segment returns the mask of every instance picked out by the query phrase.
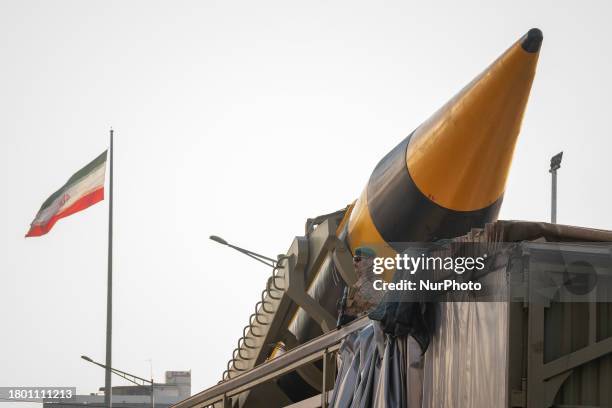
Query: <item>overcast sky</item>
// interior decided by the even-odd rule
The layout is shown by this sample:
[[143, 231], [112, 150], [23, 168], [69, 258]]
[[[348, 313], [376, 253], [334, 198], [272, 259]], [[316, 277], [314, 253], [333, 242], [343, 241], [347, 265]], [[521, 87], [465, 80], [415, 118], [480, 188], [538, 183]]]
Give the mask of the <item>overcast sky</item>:
[[29, 225], [43, 201], [77, 170], [107, 148], [109, 127], [116, 129], [114, 367], [148, 378], [152, 359], [155, 379], [161, 382], [165, 370], [192, 370], [194, 393], [217, 382], [269, 275], [267, 268], [207, 239], [212, 234], [271, 256], [285, 251], [308, 217], [340, 209], [359, 195], [377, 161], [531, 27], [542, 28], [545, 41], [507, 186], [501, 219], [549, 220], [550, 176], [547, 171], [551, 154], [566, 152], [559, 176], [559, 223], [612, 229], [610, 176], [612, 67], [610, 7], [606, 2], [546, 1], [470, 2], [254, 1], [0, 1], [0, 184], [1, 188], [0, 269], [0, 386], [76, 386], [79, 393], [92, 393], [104, 384], [104, 370], [80, 360], [82, 354], [104, 361], [106, 280], [107, 202], [63, 220], [45, 237], [23, 239]]

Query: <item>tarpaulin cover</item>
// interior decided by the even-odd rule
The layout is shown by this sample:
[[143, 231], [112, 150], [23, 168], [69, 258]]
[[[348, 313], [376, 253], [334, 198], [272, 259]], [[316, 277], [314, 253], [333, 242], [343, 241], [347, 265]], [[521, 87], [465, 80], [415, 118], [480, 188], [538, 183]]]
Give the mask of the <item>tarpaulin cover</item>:
[[423, 407], [442, 408], [502, 407], [506, 405], [507, 395], [508, 340], [507, 334], [508, 326], [508, 304], [504, 302], [449, 302], [440, 304], [439, 327], [425, 356], [423, 382]]
[[363, 408], [374, 407], [383, 408], [420, 406], [421, 402], [422, 378], [422, 357], [419, 346], [411, 337], [395, 338], [383, 333], [378, 323], [374, 322], [360, 331], [352, 334], [345, 339], [338, 356], [338, 368], [339, 372], [330, 404], [331, 407], [344, 408]]
[[330, 406], [338, 408], [389, 408], [393, 407], [422, 408], [503, 407], [507, 397], [506, 385], [507, 361], [507, 304], [502, 302], [449, 302], [439, 304], [439, 315], [440, 327], [423, 357], [419, 344], [410, 336], [394, 337], [383, 333], [379, 323], [375, 322], [345, 339], [339, 353], [339, 371]]

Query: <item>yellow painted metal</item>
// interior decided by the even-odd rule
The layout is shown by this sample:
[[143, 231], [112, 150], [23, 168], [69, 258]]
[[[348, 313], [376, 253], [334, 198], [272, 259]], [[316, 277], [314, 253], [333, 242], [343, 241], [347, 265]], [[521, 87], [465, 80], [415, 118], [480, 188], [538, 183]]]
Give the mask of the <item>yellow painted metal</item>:
[[[527, 52], [521, 45], [528, 36], [524, 36], [512, 46], [416, 130], [410, 138], [405, 157], [407, 170], [410, 176], [407, 180], [414, 183], [420, 193], [431, 202], [431, 207], [441, 207], [453, 212], [475, 211], [489, 207], [502, 197], [520, 127], [535, 73], [539, 52]], [[388, 245], [373, 221], [368, 202], [367, 185], [351, 212], [348, 227], [348, 243], [351, 251], [360, 246], [370, 246], [375, 248], [379, 256], [395, 256], [395, 251]], [[423, 217], [432, 216], [425, 211]]]
[[484, 208], [492, 204], [503, 195], [516, 141], [518, 135], [534, 76], [539, 53], [525, 51], [521, 46], [522, 38], [416, 130], [411, 139], [407, 151], [406, 159], [410, 176], [423, 194], [440, 206], [457, 211], [470, 211]]
[[[360, 197], [355, 203], [349, 220], [347, 237], [350, 250], [353, 254], [355, 249], [362, 246], [374, 248], [378, 257], [394, 257], [397, 252], [387, 244], [373, 223], [367, 203], [367, 188], [363, 190]], [[393, 271], [388, 271], [383, 274], [383, 278], [388, 281], [392, 279]]]

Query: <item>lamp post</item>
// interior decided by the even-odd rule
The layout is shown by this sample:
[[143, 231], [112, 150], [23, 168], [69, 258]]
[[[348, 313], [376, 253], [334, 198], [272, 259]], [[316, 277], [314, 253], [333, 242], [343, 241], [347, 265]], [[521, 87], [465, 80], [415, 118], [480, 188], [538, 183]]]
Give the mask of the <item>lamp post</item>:
[[552, 177], [551, 194], [551, 223], [556, 225], [557, 219], [557, 170], [560, 169], [562, 160], [563, 152], [560, 152], [552, 157], [550, 163], [550, 167], [549, 171]]
[[150, 394], [151, 408], [155, 408], [154, 393], [154, 382], [152, 377], [150, 380], [145, 379], [111, 367], [107, 367], [107, 366], [101, 363], [95, 361], [89, 357], [82, 355], [81, 358], [86, 361], [96, 365], [106, 370], [108, 368], [110, 372], [119, 376], [132, 383], [140, 386], [149, 385], [151, 390]]
[[229, 243], [221, 237], [212, 234], [209, 238], [214, 241], [222, 245], [227, 246], [252, 258], [270, 267], [275, 268], [278, 260], [273, 259], [265, 256], [243, 248], [234, 245]]

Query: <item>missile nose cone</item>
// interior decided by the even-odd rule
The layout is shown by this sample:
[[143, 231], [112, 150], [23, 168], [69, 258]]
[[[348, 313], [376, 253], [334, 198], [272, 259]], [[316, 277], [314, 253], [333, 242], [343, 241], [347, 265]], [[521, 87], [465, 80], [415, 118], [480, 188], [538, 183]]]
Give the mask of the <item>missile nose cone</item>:
[[407, 162], [409, 173], [421, 192], [442, 207], [458, 211], [472, 211], [490, 206], [502, 197], [513, 154], [536, 68], [542, 37], [540, 30], [532, 29], [414, 132], [407, 149]]
[[496, 219], [502, 200], [516, 142], [532, 85], [543, 37], [539, 29], [531, 29], [457, 94], [382, 159], [374, 170], [366, 187], [351, 213], [348, 228], [350, 249], [380, 243], [422, 241], [459, 236], [474, 228]]
[[526, 51], [530, 53], [536, 53], [540, 50], [543, 39], [543, 34], [541, 30], [537, 28], [531, 28], [528, 32], [523, 38], [521, 44], [522, 48]]

